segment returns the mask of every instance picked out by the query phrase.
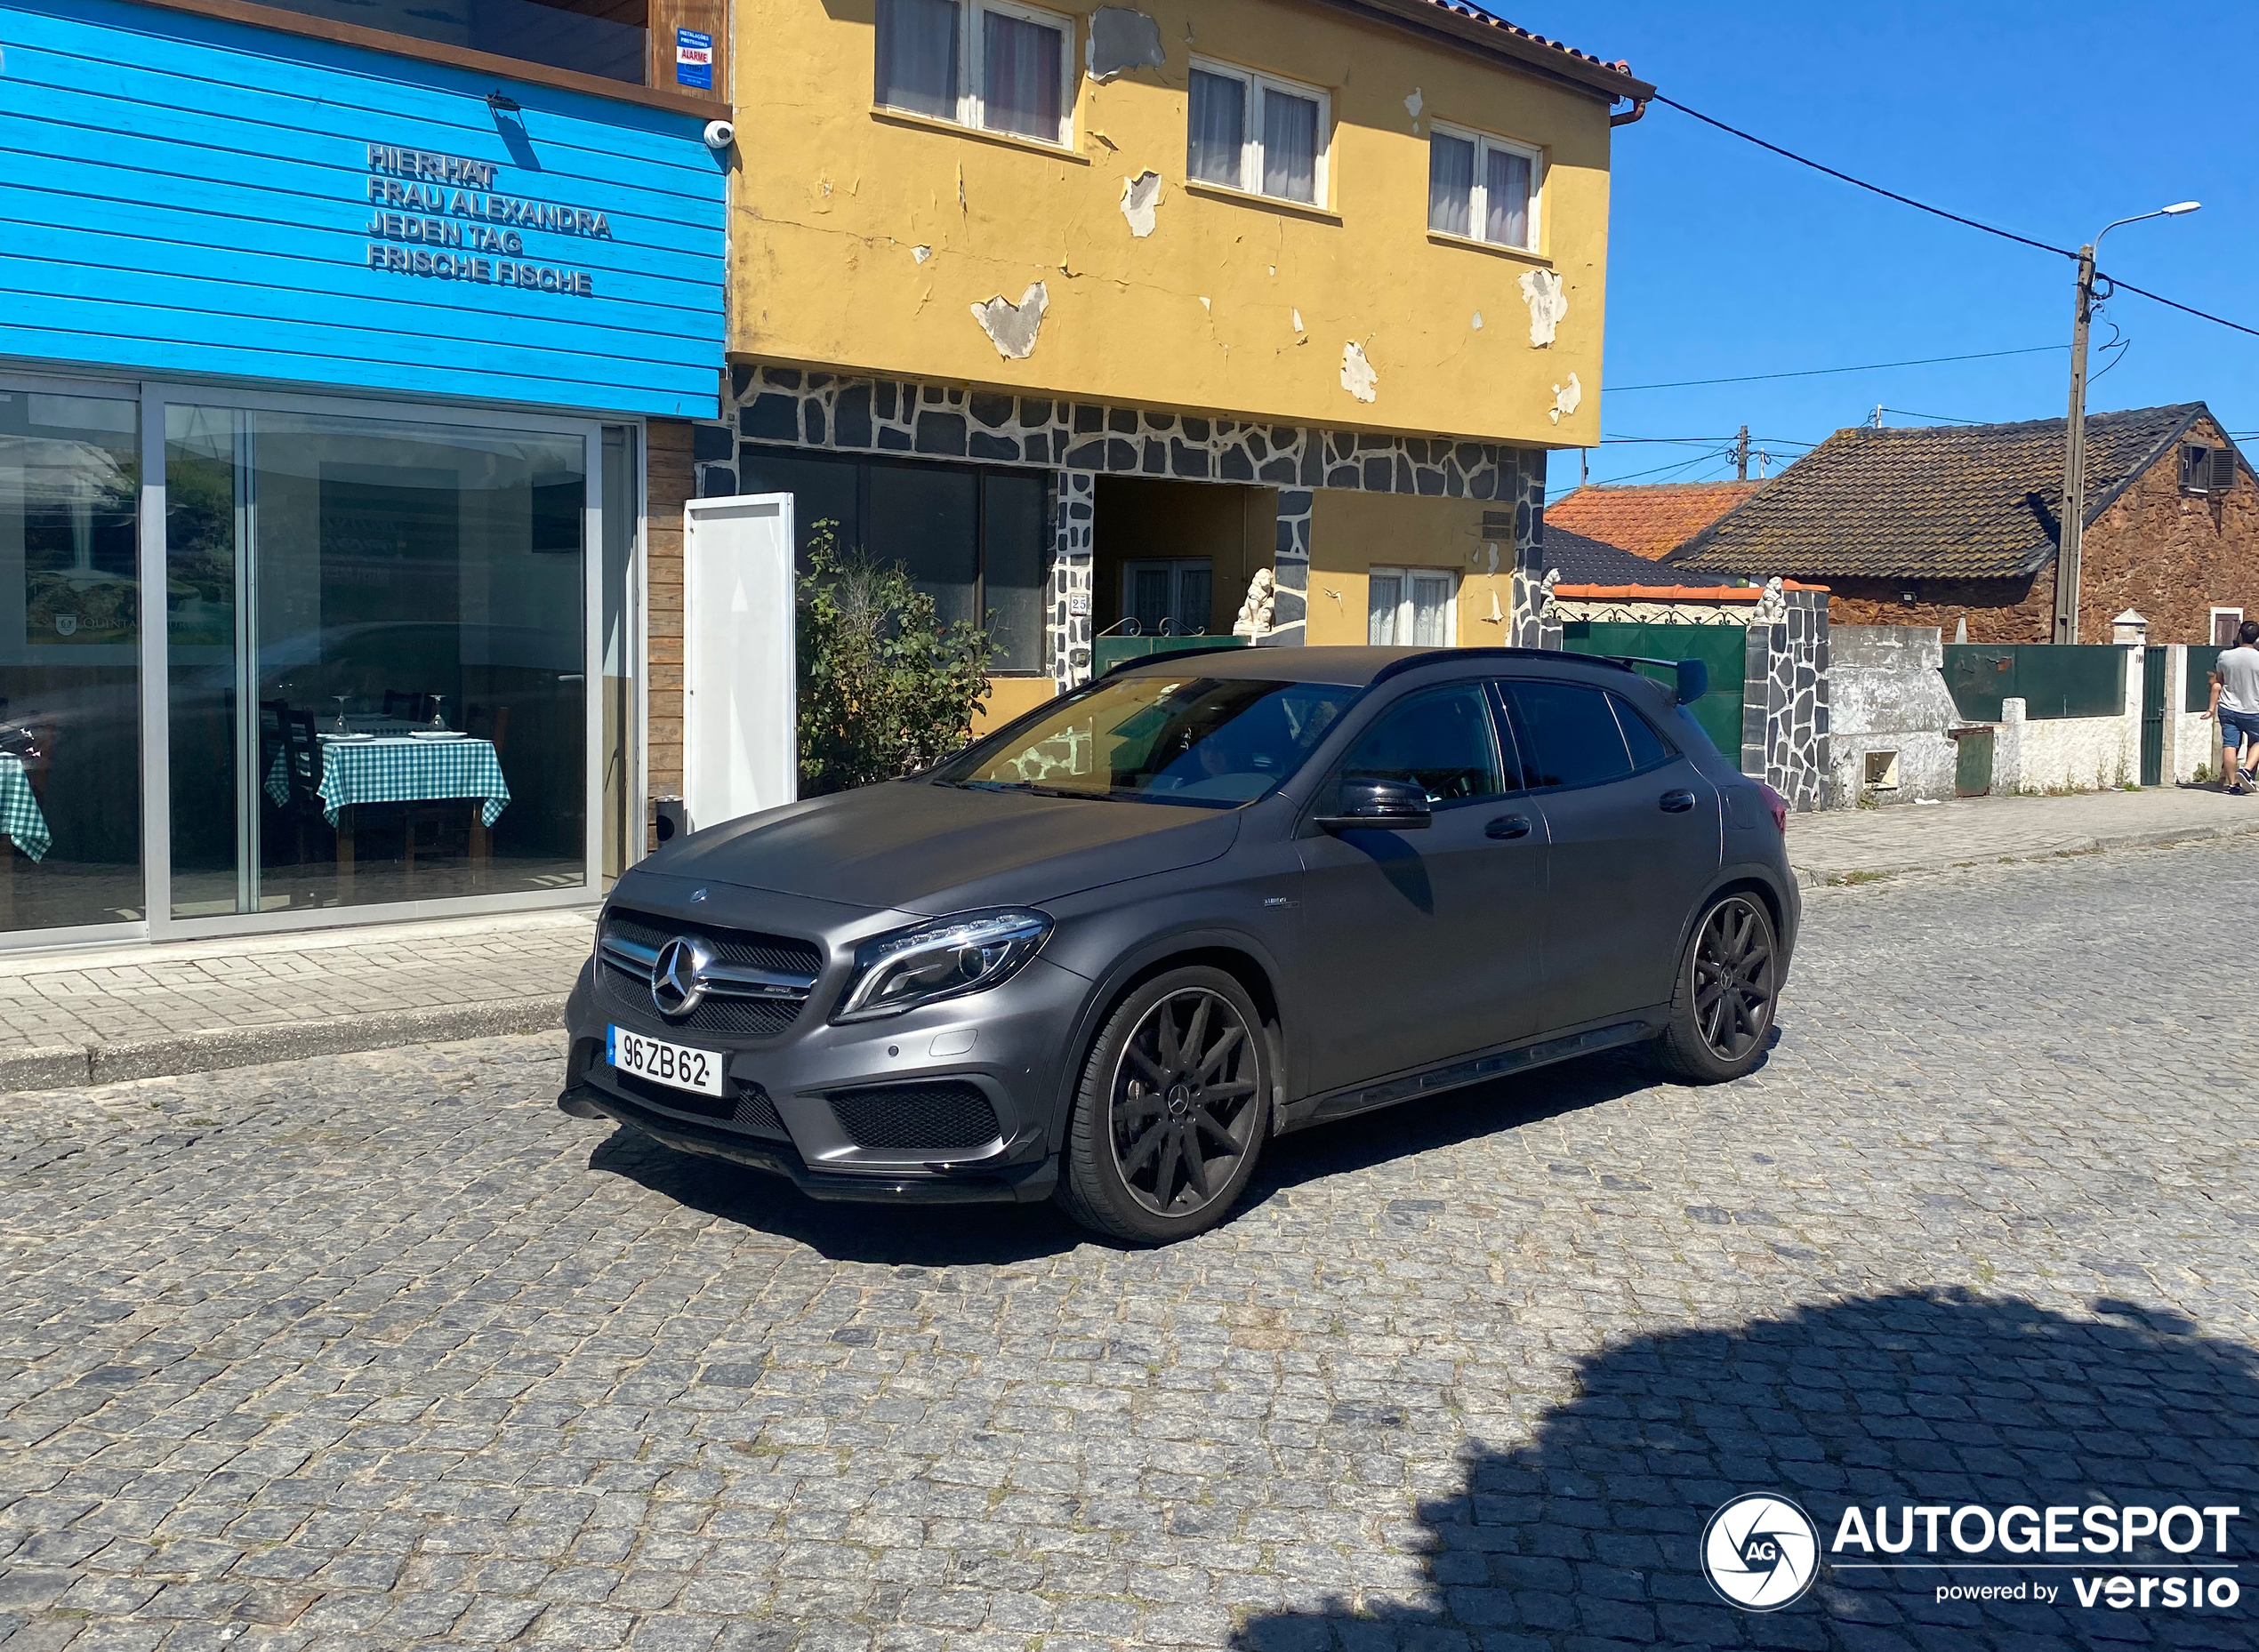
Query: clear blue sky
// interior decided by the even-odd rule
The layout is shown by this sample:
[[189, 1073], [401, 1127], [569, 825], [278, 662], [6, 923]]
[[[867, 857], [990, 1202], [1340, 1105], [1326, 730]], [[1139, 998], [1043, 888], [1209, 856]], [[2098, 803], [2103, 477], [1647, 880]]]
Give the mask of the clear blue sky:
[[[2185, 302], [2259, 327], [2259, 170], [2248, 112], [2259, 46], [2259, 6], [1892, 2], [1867, 7], [1763, 4], [1724, 9], [1650, 0], [1492, 0], [1491, 9], [1523, 28], [1631, 68], [1676, 100], [1776, 143], [1910, 196], [2049, 244], [2074, 248], [2114, 219], [2196, 197], [2200, 213], [2118, 229], [2102, 245], [2102, 268]], [[1617, 387], [2068, 343], [2072, 265], [1863, 193], [1654, 105], [1642, 122], [1615, 132], [1603, 423], [1606, 437], [1728, 437], [1743, 422], [1780, 460], [1884, 406], [1975, 421], [2062, 416], [2067, 400], [2068, 349], [1997, 360], [1696, 389], [1628, 392]], [[2125, 294], [2102, 311], [2132, 345], [2090, 390], [2089, 411], [2202, 399], [2237, 433], [2259, 432], [2259, 341]], [[1591, 455], [1596, 482], [1700, 459], [1664, 481], [1732, 475], [1703, 448], [1609, 442]], [[1577, 483], [1578, 457], [1556, 453], [1548, 475], [1555, 497]], [[1886, 423], [1930, 422], [1893, 411]]]

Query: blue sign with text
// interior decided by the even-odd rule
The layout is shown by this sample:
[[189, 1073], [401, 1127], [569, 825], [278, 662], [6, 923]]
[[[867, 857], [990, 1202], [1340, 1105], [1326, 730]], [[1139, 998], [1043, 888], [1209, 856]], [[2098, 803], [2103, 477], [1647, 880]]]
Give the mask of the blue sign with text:
[[709, 33], [678, 28], [676, 31], [676, 81], [680, 84], [709, 90], [712, 87], [712, 36]]
[[106, 0], [0, 0], [7, 70], [0, 83], [0, 357], [156, 374], [205, 375], [602, 412], [713, 418], [723, 358], [726, 172], [701, 137], [704, 117], [486, 76], [226, 20]]

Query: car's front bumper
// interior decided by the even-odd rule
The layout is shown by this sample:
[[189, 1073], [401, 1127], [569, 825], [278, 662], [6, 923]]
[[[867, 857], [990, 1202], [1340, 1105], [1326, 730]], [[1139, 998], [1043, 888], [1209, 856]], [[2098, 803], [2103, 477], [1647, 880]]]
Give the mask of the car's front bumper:
[[[559, 1103], [569, 1113], [608, 1117], [681, 1151], [705, 1154], [788, 1177], [813, 1198], [869, 1200], [1036, 1200], [1049, 1196], [1056, 1181], [1053, 1134], [1063, 1093], [1065, 1044], [1090, 983], [1038, 957], [1000, 987], [887, 1019], [840, 1026], [828, 1022], [823, 988], [782, 1037], [755, 1040], [686, 1030], [597, 981], [597, 965], [585, 966], [567, 1005], [568, 1085]], [[985, 1099], [995, 1123], [986, 1140], [920, 1143], [912, 1138], [879, 1146], [857, 1138], [847, 1118], [856, 1098], [921, 1095], [949, 1085], [969, 1086]], [[758, 1088], [772, 1110], [737, 1107], [738, 1118], [712, 1116], [731, 1108], [622, 1075], [606, 1059], [613, 1024], [650, 1038], [717, 1053], [733, 1098]], [[766, 1123], [742, 1120], [757, 1110]]]

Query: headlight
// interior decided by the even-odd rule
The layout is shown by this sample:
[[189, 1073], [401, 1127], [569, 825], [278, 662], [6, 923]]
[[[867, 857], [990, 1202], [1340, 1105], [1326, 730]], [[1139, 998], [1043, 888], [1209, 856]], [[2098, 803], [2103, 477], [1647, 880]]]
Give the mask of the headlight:
[[936, 1001], [986, 990], [1004, 982], [1040, 949], [1052, 925], [1047, 916], [1033, 910], [1007, 910], [952, 918], [880, 936], [857, 947], [855, 972], [832, 1021], [844, 1022], [885, 1017]]

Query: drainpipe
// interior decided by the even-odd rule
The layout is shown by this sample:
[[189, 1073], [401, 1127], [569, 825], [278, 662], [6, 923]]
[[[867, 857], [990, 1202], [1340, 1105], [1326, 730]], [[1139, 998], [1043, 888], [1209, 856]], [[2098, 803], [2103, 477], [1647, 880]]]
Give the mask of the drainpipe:
[[1649, 99], [1642, 97], [1632, 100], [1632, 106], [1629, 110], [1620, 113], [1611, 113], [1609, 123], [1612, 127], [1619, 127], [1636, 123], [1643, 118], [1648, 107]]

